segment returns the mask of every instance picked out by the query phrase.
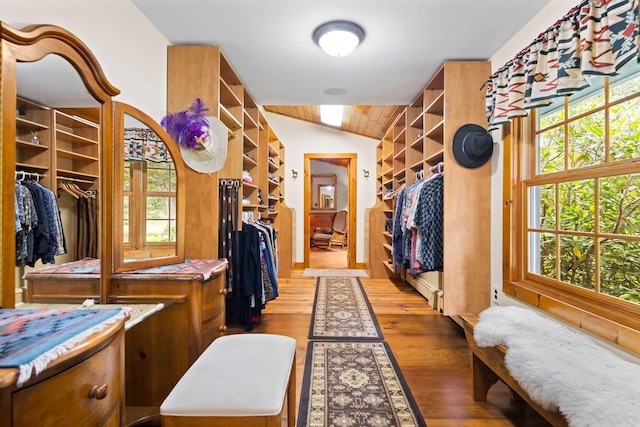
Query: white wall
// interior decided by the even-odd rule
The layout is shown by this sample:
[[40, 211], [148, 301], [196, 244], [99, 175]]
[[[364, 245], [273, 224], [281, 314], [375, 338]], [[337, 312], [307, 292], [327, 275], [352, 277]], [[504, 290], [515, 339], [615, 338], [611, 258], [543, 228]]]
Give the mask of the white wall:
[[[499, 143], [495, 145], [492, 161], [492, 220], [491, 227], [492, 231], [491, 254], [491, 272], [492, 294], [494, 290], [498, 290], [498, 304], [505, 305], [519, 304], [516, 300], [507, 296], [502, 293], [502, 212], [503, 202], [502, 198], [503, 174], [503, 152], [502, 147]], [[528, 45], [542, 32], [551, 26], [577, 4], [576, 0], [553, 0], [536, 16], [490, 58], [492, 65], [492, 72], [496, 71]], [[501, 141], [503, 136], [499, 130], [493, 133], [494, 141]]]
[[[304, 259], [304, 226], [305, 222], [304, 213], [304, 153], [356, 153], [357, 190], [356, 211], [357, 230], [356, 253], [356, 262], [360, 263], [364, 262], [364, 210], [375, 205], [376, 182], [375, 177], [377, 140], [348, 133], [290, 118], [266, 112], [266, 117], [270, 125], [285, 146], [285, 201], [288, 206], [295, 209], [296, 221], [296, 252], [295, 256], [296, 262], [302, 263]], [[291, 176], [291, 169], [298, 171], [298, 178], [294, 180]], [[365, 180], [362, 169], [370, 170], [370, 177]]]
[[0, 20], [18, 29], [31, 24], [52, 24], [64, 28], [82, 40], [93, 53], [101, 65], [107, 78], [122, 93], [113, 99], [135, 106], [158, 121], [165, 115], [166, 101], [166, 52], [168, 41], [129, 0], [67, 0], [63, 2], [52, 0], [2, 0], [0, 6]]

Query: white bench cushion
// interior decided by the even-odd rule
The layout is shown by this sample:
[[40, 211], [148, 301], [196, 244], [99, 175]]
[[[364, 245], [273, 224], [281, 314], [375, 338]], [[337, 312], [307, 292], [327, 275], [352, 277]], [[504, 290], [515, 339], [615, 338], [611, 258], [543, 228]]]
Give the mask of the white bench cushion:
[[274, 416], [281, 412], [296, 348], [296, 341], [290, 337], [268, 334], [240, 334], [223, 336], [217, 339], [206, 349], [182, 377], [159, 408], [162, 415], [177, 416]]

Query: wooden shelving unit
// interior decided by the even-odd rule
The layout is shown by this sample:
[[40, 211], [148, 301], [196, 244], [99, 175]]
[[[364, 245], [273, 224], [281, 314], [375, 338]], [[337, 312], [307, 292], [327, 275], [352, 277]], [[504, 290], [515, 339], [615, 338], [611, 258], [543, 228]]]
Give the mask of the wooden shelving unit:
[[244, 176], [251, 176], [250, 182], [243, 180], [239, 193], [241, 211], [249, 214], [256, 220], [266, 218], [273, 222], [278, 232], [279, 269], [280, 277], [289, 277], [291, 268], [285, 259], [291, 259], [292, 228], [286, 223], [291, 221], [291, 209], [284, 204], [284, 147], [235, 71], [218, 46], [169, 46], [168, 51], [168, 111], [180, 111], [188, 108], [195, 98], [200, 98], [227, 127], [231, 134], [227, 147], [227, 157], [223, 168], [215, 174], [199, 174], [189, 169], [186, 175], [187, 197], [187, 212], [197, 211], [207, 215], [205, 220], [199, 213], [187, 218], [185, 253], [186, 258], [218, 258], [218, 179], [233, 179], [242, 180]]
[[100, 156], [100, 125], [86, 119], [65, 113], [49, 106], [44, 106], [26, 99], [18, 98], [16, 117], [16, 172], [34, 173], [45, 187], [56, 190], [58, 180], [72, 181], [84, 189], [97, 189], [99, 184]]
[[43, 106], [25, 99], [17, 98], [16, 126], [16, 172], [36, 173], [45, 187], [51, 188], [54, 182], [51, 173], [52, 164], [51, 151], [52, 144], [51, 125], [51, 111], [49, 107]]
[[[367, 259], [370, 278], [400, 277], [410, 283], [427, 298], [432, 306], [451, 316], [464, 312], [477, 313], [490, 305], [490, 273], [489, 268], [490, 226], [490, 162], [478, 169], [466, 169], [457, 164], [453, 157], [451, 143], [458, 128], [467, 123], [486, 125], [483, 95], [479, 88], [490, 74], [490, 63], [483, 61], [449, 61], [444, 64], [416, 97], [399, 115], [377, 146], [376, 180], [378, 185], [376, 206], [368, 210], [369, 241]], [[444, 271], [424, 273], [412, 278], [402, 267], [393, 265], [393, 238], [388, 223], [394, 219], [397, 199], [387, 195], [396, 195], [402, 187], [412, 185], [422, 173], [427, 178], [431, 173], [430, 169], [440, 163], [444, 164]]]
[[55, 166], [57, 180], [70, 180], [88, 183], [97, 181], [99, 177], [100, 159], [100, 129], [98, 125], [82, 118], [70, 115], [53, 109], [53, 128], [55, 132]]

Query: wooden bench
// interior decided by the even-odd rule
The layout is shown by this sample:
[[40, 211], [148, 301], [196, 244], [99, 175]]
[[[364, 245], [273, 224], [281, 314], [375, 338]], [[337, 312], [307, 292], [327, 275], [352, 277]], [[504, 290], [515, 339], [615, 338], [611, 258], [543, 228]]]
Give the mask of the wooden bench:
[[515, 397], [519, 396], [523, 399], [553, 426], [568, 426], [567, 421], [559, 411], [550, 411], [544, 408], [530, 397], [526, 391], [513, 379], [505, 365], [504, 358], [508, 347], [502, 345], [491, 347], [479, 347], [474, 340], [474, 328], [478, 321], [477, 316], [470, 314], [462, 314], [461, 317], [468, 346], [471, 352], [471, 360], [473, 395], [474, 400], [480, 402], [486, 402], [489, 389], [499, 380], [505, 383], [511, 390]]
[[295, 414], [295, 390], [296, 386], [295, 371], [296, 341], [292, 338], [279, 335], [265, 334], [240, 334], [223, 336], [217, 339], [206, 349], [182, 377], [164, 401], [160, 408], [162, 427], [199, 427], [203, 426], [248, 427], [281, 427], [285, 396], [287, 401], [287, 419], [289, 427], [294, 427], [296, 419]]

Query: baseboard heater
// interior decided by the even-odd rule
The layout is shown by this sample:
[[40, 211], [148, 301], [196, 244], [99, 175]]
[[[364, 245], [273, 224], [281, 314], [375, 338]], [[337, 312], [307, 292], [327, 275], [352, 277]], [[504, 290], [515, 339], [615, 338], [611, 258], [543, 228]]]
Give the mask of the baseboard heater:
[[442, 273], [438, 272], [430, 272], [426, 273], [422, 273], [415, 277], [407, 274], [405, 280], [415, 288], [427, 301], [433, 309], [442, 312], [443, 303], [444, 301], [442, 287]]

